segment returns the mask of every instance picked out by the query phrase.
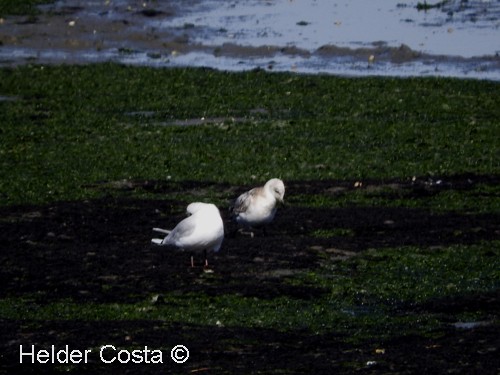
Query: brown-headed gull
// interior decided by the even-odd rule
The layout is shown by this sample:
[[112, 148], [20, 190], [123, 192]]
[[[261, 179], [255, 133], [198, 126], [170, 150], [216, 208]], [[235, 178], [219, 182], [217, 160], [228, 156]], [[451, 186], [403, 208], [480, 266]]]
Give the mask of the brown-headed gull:
[[270, 223], [274, 218], [277, 208], [277, 202], [284, 202], [285, 187], [283, 181], [277, 178], [273, 178], [266, 182], [264, 186], [254, 188], [240, 195], [235, 201], [234, 205], [231, 209], [233, 215], [237, 223], [248, 229], [265, 225]]
[[[154, 231], [166, 234], [168, 235], [162, 239], [152, 239], [152, 243], [164, 246], [173, 246], [187, 251], [198, 252], [203, 251], [205, 256], [205, 267], [208, 266], [206, 251], [209, 250], [216, 252], [220, 249], [224, 236], [224, 228], [222, 219], [218, 208], [213, 204], [199, 202], [195, 202], [188, 205], [186, 211], [189, 216], [178, 223], [172, 231], [159, 228], [153, 228]], [[191, 255], [191, 266], [194, 267], [193, 257]]]

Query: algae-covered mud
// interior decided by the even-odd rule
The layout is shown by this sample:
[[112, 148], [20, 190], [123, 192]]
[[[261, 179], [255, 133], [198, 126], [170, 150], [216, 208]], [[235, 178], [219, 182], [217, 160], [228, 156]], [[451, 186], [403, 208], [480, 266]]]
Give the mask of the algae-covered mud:
[[[500, 162], [498, 82], [433, 78], [355, 78], [255, 71], [232, 73], [206, 69], [163, 69], [106, 64], [59, 66], [34, 65], [0, 68], [0, 373], [55, 373], [231, 374], [238, 373], [297, 374], [473, 373], [497, 375], [500, 369], [499, 317], [500, 305]], [[171, 228], [184, 217], [187, 204], [194, 201], [214, 202], [220, 209], [227, 229], [220, 253], [209, 255], [210, 269], [204, 269], [201, 255], [195, 254], [195, 267], [191, 269], [189, 253], [150, 245], [154, 227]], [[253, 238], [237, 231], [227, 212], [233, 198], [272, 177], [281, 177], [286, 183], [285, 204], [279, 208], [273, 225], [265, 232], [258, 229]]]
[[[189, 254], [150, 246], [151, 225], [175, 225], [186, 202], [163, 199], [187, 190], [200, 195], [203, 189], [238, 192], [246, 186], [219, 186], [200, 182], [175, 188], [164, 182], [156, 182], [154, 187], [136, 181], [136, 189], [152, 189], [158, 199], [112, 198], [0, 209], [2, 234], [0, 316], [2, 361], [0, 373], [113, 372], [154, 374], [203, 373], [219, 374], [242, 373], [296, 374], [419, 373], [470, 373], [497, 374], [500, 368], [498, 328], [500, 235], [498, 214], [433, 213], [427, 209], [374, 206], [375, 197], [407, 196], [409, 200], [466, 188], [473, 194], [482, 188], [492, 188], [500, 181], [472, 175], [456, 177], [445, 189], [430, 187], [423, 182], [392, 181], [391, 187], [375, 180], [363, 190], [346, 181], [317, 181], [289, 182], [290, 205], [279, 211], [274, 227], [264, 236], [227, 235], [220, 253], [210, 256], [211, 273], [203, 272], [201, 256], [196, 258], [196, 268], [190, 268]], [[41, 363], [26, 354], [20, 364], [20, 353], [51, 349], [54, 344], [55, 350], [90, 351], [86, 360], [75, 363]], [[303, 205], [298, 197], [334, 197], [338, 194], [351, 195], [355, 191], [368, 195], [367, 207], [350, 203], [347, 207]], [[190, 351], [186, 363], [178, 364], [171, 359], [172, 347], [183, 344]], [[124, 351], [139, 351], [133, 362]], [[155, 353], [144, 354], [145, 348], [161, 353], [161, 363]]]
[[499, 42], [500, 6], [498, 0], [482, 1], [403, 2], [394, 0], [360, 1], [318, 1], [314, 0], [238, 1], [206, 0], [172, 1], [100, 1], [86, 2], [67, 0], [39, 6], [37, 12], [28, 16], [1, 15], [0, 32], [0, 63], [4, 66], [31, 63], [61, 63], [120, 62], [129, 64], [165, 67], [184, 66], [199, 66], [238, 71], [256, 68], [307, 73], [325, 73], [355, 76], [447, 76], [500, 80]]

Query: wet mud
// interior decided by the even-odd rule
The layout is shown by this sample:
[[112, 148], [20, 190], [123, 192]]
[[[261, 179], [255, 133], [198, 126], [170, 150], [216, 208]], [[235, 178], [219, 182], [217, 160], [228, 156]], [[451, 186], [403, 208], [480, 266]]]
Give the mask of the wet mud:
[[[443, 9], [420, 11], [415, 6], [398, 3], [362, 6], [347, 2], [334, 7], [322, 5], [324, 9], [315, 1], [308, 7], [300, 2], [239, 2], [228, 4], [224, 2], [192, 0], [180, 3], [175, 1], [151, 1], [83, 2], [69, 0], [39, 7], [42, 12], [33, 16], [8, 16], [0, 19], [0, 66], [13, 66], [21, 64], [79, 64], [109, 62], [160, 67], [193, 66], [238, 71], [258, 68], [262, 69], [313, 74], [323, 73], [353, 76], [446, 76], [500, 80], [500, 46], [496, 41], [500, 8], [495, 2], [467, 2], [467, 6], [453, 7], [453, 2]], [[458, 49], [448, 50], [452, 45]]]
[[[284, 281], [296, 272], [318, 267], [326, 255], [338, 260], [347, 259], [368, 249], [412, 245], [436, 248], [457, 243], [472, 243], [500, 239], [500, 214], [432, 213], [424, 209], [367, 207], [335, 208], [311, 208], [289, 205], [281, 208], [274, 224], [266, 234], [258, 233], [252, 238], [236, 233], [222, 206], [226, 224], [226, 236], [220, 253], [209, 255], [209, 261], [217, 278], [213, 281], [203, 277], [202, 258], [196, 255], [197, 268], [191, 269], [188, 253], [163, 249], [150, 244], [153, 226], [172, 227], [184, 216], [180, 211], [187, 203], [166, 199], [140, 199], [111, 196], [99, 199], [74, 202], [58, 202], [43, 206], [0, 207], [0, 245], [0, 298], [31, 296], [41, 303], [70, 299], [75, 302], [96, 303], [137, 303], [157, 294], [174, 292], [180, 295], [196, 292], [217, 296], [231, 293], [264, 299], [285, 296], [306, 300], [320, 296], [326, 291], [311, 285], [295, 286]], [[129, 373], [308, 373], [325, 374], [338, 373], [466, 373], [497, 374], [500, 369], [500, 333], [495, 325], [479, 325], [466, 329], [450, 326], [446, 334], [433, 339], [414, 335], [383, 341], [376, 338], [361, 345], [348, 344], [342, 335], [334, 332], [316, 335], [305, 329], [288, 332], [240, 327], [215, 327], [192, 324], [169, 324], [159, 321], [28, 321], [0, 320], [1, 373], [53, 373], [52, 365], [19, 365], [19, 345], [68, 345], [80, 348], [95, 348], [103, 344], [161, 347], [182, 343], [190, 349], [191, 359], [183, 365], [105, 365], [96, 361], [70, 368], [71, 372], [106, 371]], [[500, 293], [496, 291], [433, 301], [417, 306], [401, 306], [401, 315], [407, 308], [424, 313], [489, 310], [494, 316], [500, 309]], [[405, 193], [417, 197], [433, 195], [444, 189], [469, 189], [476, 183], [499, 184], [497, 176], [470, 176], [455, 176], [439, 186], [405, 181], [365, 181], [372, 188], [392, 186], [395, 194]], [[163, 197], [175, 192], [215, 187], [221, 191], [243, 191], [248, 187], [189, 182], [175, 186], [163, 181], [134, 181], [130, 188], [145, 190]], [[352, 181], [287, 182], [287, 197], [297, 194], [340, 194], [354, 185]], [[314, 230], [333, 228], [347, 228], [353, 235], [318, 238], [310, 235]], [[382, 188], [379, 194], [393, 194]], [[457, 238], [457, 230], [465, 234]]]

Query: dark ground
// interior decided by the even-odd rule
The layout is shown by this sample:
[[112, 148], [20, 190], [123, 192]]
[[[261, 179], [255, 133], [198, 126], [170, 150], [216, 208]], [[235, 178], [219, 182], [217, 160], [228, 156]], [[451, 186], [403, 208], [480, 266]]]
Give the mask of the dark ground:
[[[201, 267], [190, 270], [188, 253], [167, 251], [150, 245], [153, 226], [172, 227], [182, 218], [179, 210], [186, 202], [128, 198], [111, 197], [77, 202], [60, 202], [44, 206], [0, 207], [0, 298], [28, 295], [35, 296], [44, 302], [69, 298], [77, 302], [116, 303], [136, 303], [155, 293], [174, 291], [178, 293], [201, 292], [214, 296], [230, 293], [267, 298], [285, 295], [306, 300], [322, 294], [322, 289], [282, 283], [282, 276], [294, 270], [313, 268], [320, 262], [317, 252], [310, 250], [317, 247], [342, 249], [348, 254], [374, 248], [414, 245], [423, 246], [444, 246], [456, 243], [472, 243], [500, 238], [500, 214], [431, 213], [423, 209], [357, 207], [322, 209], [298, 207], [291, 204], [280, 209], [274, 225], [266, 236], [258, 234], [253, 240], [238, 234], [227, 234], [220, 253], [208, 257], [219, 279], [217, 283], [200, 282]], [[167, 365], [105, 365], [96, 362], [69, 368], [74, 373], [106, 372], [139, 373], [295, 373], [318, 374], [347, 373], [500, 374], [500, 331], [497, 325], [479, 326], [473, 329], [458, 329], [451, 326], [446, 335], [433, 339], [407, 335], [381, 344], [376, 338], [361, 345], [346, 344], [343, 336], [334, 333], [315, 335], [307, 331], [279, 332], [273, 330], [176, 324], [172, 325], [157, 321], [40, 321], [35, 324], [20, 320], [1, 319], [0, 324], [0, 373], [43, 373], [55, 370], [51, 365], [19, 365], [19, 345], [44, 347], [68, 345], [75, 348], [94, 348], [110, 343], [124, 347], [134, 344], [154, 348], [182, 343], [189, 348], [192, 357], [182, 366], [170, 361], [169, 353], [164, 353]], [[496, 316], [500, 310], [500, 294], [499, 290], [490, 293], [436, 301], [417, 307], [424, 312], [469, 311], [482, 310]], [[391, 181], [391, 186], [409, 196], [419, 197], [438, 193], [442, 189], [468, 189], [475, 183], [499, 184], [499, 177], [473, 176], [457, 176], [438, 187], [422, 183]], [[340, 182], [324, 181], [287, 183], [287, 197], [297, 194], [336, 194], [353, 186], [352, 182]], [[312, 230], [332, 227], [350, 229], [355, 235], [330, 238], [314, 238], [308, 235]], [[130, 188], [166, 195], [174, 189], [164, 182], [135, 182]], [[233, 192], [242, 192], [247, 188], [192, 182], [180, 187], [185, 190], [210, 187]], [[457, 238], [456, 230], [463, 230], [466, 234]], [[373, 181], [365, 184], [375, 186], [382, 183]], [[478, 226], [482, 231], [465, 231]], [[392, 194], [382, 189], [380, 194]]]

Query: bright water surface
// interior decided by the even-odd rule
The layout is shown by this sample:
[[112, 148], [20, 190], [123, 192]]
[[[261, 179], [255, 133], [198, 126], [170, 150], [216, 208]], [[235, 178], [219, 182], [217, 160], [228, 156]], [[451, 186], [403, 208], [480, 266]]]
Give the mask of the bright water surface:
[[226, 70], [244, 70], [258, 68], [270, 70], [360, 76], [373, 75], [396, 76], [445, 76], [500, 80], [500, 0], [452, 0], [441, 2], [428, 0], [428, 4], [442, 4], [426, 11], [417, 9], [418, 1], [386, 0], [198, 0], [174, 1], [97, 0], [91, 1], [64, 0], [41, 8], [44, 13], [34, 24], [7, 17], [0, 25], [0, 65], [12, 65], [29, 62], [46, 63], [81, 63], [113, 61], [136, 65], [165, 66], [203, 66]]

